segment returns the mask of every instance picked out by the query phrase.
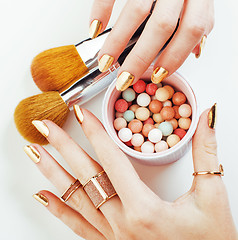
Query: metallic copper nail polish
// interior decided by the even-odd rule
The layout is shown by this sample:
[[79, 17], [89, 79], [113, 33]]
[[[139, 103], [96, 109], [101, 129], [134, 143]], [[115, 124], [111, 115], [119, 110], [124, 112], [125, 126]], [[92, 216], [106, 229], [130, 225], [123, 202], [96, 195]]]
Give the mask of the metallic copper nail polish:
[[34, 163], [39, 163], [40, 161], [40, 154], [34, 146], [28, 145], [26, 146], [24, 146], [24, 150], [25, 152], [30, 158]]
[[111, 66], [114, 61], [114, 57], [111, 56], [107, 54], [104, 54], [100, 59], [98, 63], [99, 70], [102, 72], [104, 72], [108, 70]]
[[167, 77], [168, 73], [168, 71], [162, 67], [157, 67], [153, 72], [151, 77], [151, 81], [156, 84], [160, 83], [161, 81]]
[[217, 113], [217, 104], [215, 103], [211, 108], [208, 114], [208, 124], [211, 129], [215, 129], [216, 125]]
[[89, 33], [89, 37], [93, 39], [94, 38], [95, 38], [100, 34], [102, 27], [102, 23], [98, 20], [93, 20], [90, 26]]
[[205, 46], [206, 40], [207, 38], [205, 34], [202, 38], [199, 48], [199, 53], [194, 56], [197, 58], [199, 58], [200, 57], [203, 50]]
[[116, 89], [119, 91], [123, 91], [127, 89], [132, 83], [134, 79], [134, 77], [131, 73], [124, 71], [126, 72], [122, 72], [117, 79], [116, 84]]
[[49, 203], [47, 198], [43, 195], [39, 193], [35, 194], [34, 193], [33, 198], [34, 198], [43, 205], [46, 206], [48, 206]]
[[41, 121], [37, 120], [33, 120], [32, 123], [36, 128], [44, 137], [48, 137], [49, 135], [49, 130], [45, 123]]
[[82, 124], [82, 123], [84, 119], [84, 118], [83, 114], [79, 106], [78, 105], [74, 105], [73, 107], [75, 115], [79, 123]]

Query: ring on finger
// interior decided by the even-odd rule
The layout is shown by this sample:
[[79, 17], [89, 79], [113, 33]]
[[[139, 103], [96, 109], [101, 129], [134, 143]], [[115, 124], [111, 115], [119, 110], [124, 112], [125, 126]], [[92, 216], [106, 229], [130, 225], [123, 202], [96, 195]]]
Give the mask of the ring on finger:
[[79, 182], [78, 178], [75, 182], [70, 185], [68, 189], [66, 189], [66, 191], [62, 194], [61, 198], [64, 202], [68, 201], [68, 200], [77, 189], [83, 185]]
[[219, 171], [201, 171], [195, 172], [194, 171], [193, 176], [202, 175], [209, 175], [207, 174], [213, 175], [217, 175], [224, 176], [224, 170], [222, 164], [220, 164], [219, 167]]
[[105, 171], [103, 171], [90, 178], [84, 185], [83, 183], [83, 188], [93, 203], [96, 209], [97, 209], [101, 206], [111, 198], [117, 195], [117, 194], [114, 188]]

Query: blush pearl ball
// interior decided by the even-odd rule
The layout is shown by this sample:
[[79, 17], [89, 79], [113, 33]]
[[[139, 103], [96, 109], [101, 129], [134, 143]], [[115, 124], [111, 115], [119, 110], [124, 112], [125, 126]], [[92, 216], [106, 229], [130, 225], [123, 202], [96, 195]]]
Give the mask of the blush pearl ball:
[[149, 105], [149, 108], [152, 113], [159, 113], [161, 110], [163, 106], [163, 105], [160, 101], [156, 100], [152, 100]]
[[147, 120], [150, 116], [150, 112], [147, 108], [143, 107], [139, 107], [136, 111], [135, 114], [136, 118], [142, 121], [143, 121]]
[[142, 134], [146, 137], [148, 137], [149, 132], [156, 127], [153, 126], [155, 125], [149, 124], [145, 124], [142, 129]]
[[174, 90], [171, 86], [167, 85], [164, 86], [164, 87], [169, 93], [169, 98], [167, 99], [171, 99], [174, 94]]
[[160, 141], [159, 142], [155, 144], [155, 150], [156, 152], [160, 152], [168, 149], [168, 145], [166, 141], [162, 140]]
[[181, 92], [177, 92], [173, 95], [172, 100], [174, 104], [175, 105], [179, 105], [179, 106], [185, 103], [186, 101], [186, 96]]
[[170, 134], [172, 135], [168, 136], [167, 141], [167, 145], [168, 143], [169, 147], [172, 147], [176, 145], [180, 140], [179, 136], [178, 136], [175, 134]]
[[141, 132], [143, 125], [143, 124], [140, 120], [136, 119], [134, 119], [128, 124], [128, 128], [133, 132], [131, 133], [137, 133]]
[[140, 106], [145, 107], [149, 105], [151, 101], [151, 97], [146, 93], [142, 93], [138, 95], [137, 98], [137, 104]]
[[191, 124], [191, 119], [189, 118], [180, 118], [178, 122], [180, 128], [185, 129], [183, 130], [188, 130]]
[[158, 88], [155, 94], [157, 100], [161, 101], [162, 102], [163, 102], [169, 99], [170, 94], [169, 94], [168, 90], [162, 87], [163, 88]]
[[140, 106], [136, 104], [134, 104], [130, 106], [129, 109], [130, 110], [134, 112], [135, 114], [136, 111]]
[[174, 118], [175, 113], [173, 108], [169, 106], [165, 106], [167, 107], [163, 107], [160, 113], [163, 119], [166, 120], [170, 120]]
[[128, 128], [123, 128], [121, 129], [120, 129], [118, 133], [118, 137], [120, 138], [122, 142], [127, 142], [131, 140], [132, 136], [132, 131]]
[[114, 128], [118, 131], [121, 129], [126, 127], [127, 126], [127, 122], [126, 121], [124, 118], [120, 117], [121, 118], [116, 118], [114, 121]]
[[144, 137], [141, 135], [143, 134], [137, 133], [133, 135], [131, 141], [132, 145], [136, 147], [140, 147], [144, 142]]
[[161, 130], [157, 129], [159, 128], [155, 128], [153, 129], [149, 132], [148, 137], [149, 141], [153, 142], [151, 143], [156, 143], [160, 141], [162, 138], [162, 134]]
[[157, 114], [153, 114], [153, 120], [158, 123], [160, 123], [164, 121], [164, 120], [160, 113], [155, 113]]
[[141, 147], [142, 154], [143, 153], [153, 153], [154, 151], [154, 144], [149, 141], [147, 141], [143, 143]]
[[191, 109], [190, 105], [186, 104], [182, 104], [179, 108], [178, 110], [181, 117], [186, 118], [190, 117], [192, 113], [192, 109]]

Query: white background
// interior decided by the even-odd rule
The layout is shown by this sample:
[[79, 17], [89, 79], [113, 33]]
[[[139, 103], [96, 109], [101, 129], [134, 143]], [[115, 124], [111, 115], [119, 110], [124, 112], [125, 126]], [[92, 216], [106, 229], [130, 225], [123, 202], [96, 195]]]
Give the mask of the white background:
[[[31, 0], [1, 0], [0, 13], [0, 75], [1, 87], [0, 162], [0, 231], [2, 240], [14, 239], [25, 240], [80, 239], [74, 233], [53, 216], [42, 206], [30, 196], [42, 189], [47, 189], [59, 194], [55, 188], [41, 174], [31, 161], [25, 155], [22, 148], [27, 142], [20, 136], [16, 130], [13, 119], [14, 109], [20, 100], [40, 92], [33, 83], [30, 73], [30, 64], [34, 56], [45, 49], [62, 45], [75, 44], [88, 36], [88, 22], [92, 0], [73, 0], [69, 1], [43, 0], [39, 1]], [[237, 65], [238, 50], [237, 45], [238, 39], [235, 33], [237, 29], [235, 0], [231, 1], [216, 1], [216, 23], [213, 32], [209, 35], [205, 49], [199, 61], [192, 54], [178, 71], [189, 80], [196, 93], [201, 110], [211, 107], [214, 102], [218, 102], [218, 120], [217, 133], [219, 157], [225, 168], [225, 175], [224, 179], [228, 192], [232, 211], [237, 227], [238, 225], [238, 195], [237, 191], [238, 177], [238, 143], [237, 138], [238, 134], [237, 125], [238, 114], [237, 107], [238, 88]], [[191, 150], [184, 158], [173, 164], [160, 167], [148, 167], [132, 162], [144, 182], [165, 200], [172, 201], [189, 189], [192, 181], [191, 173], [193, 172], [191, 154]], [[94, 153], [71, 113], [64, 129], [94, 157], [96, 157]], [[83, 106], [91, 111], [101, 118], [101, 104], [104, 93], [102, 93]], [[111, 22], [113, 24], [125, 2], [121, 0], [116, 3]], [[64, 163], [60, 156], [48, 145], [47, 148], [60, 162]]]

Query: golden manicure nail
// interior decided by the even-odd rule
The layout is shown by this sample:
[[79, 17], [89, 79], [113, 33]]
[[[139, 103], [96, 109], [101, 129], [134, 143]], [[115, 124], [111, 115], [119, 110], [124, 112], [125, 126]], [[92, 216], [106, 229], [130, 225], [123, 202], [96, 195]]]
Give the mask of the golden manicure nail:
[[37, 120], [33, 120], [32, 123], [36, 128], [44, 137], [48, 137], [49, 135], [49, 130], [45, 123], [41, 121]]
[[116, 82], [116, 89], [119, 91], [123, 91], [127, 89], [132, 83], [134, 79], [134, 76], [128, 72], [122, 72], [119, 76]]
[[33, 198], [34, 198], [39, 202], [45, 206], [48, 206], [48, 199], [43, 195], [39, 193], [35, 194], [34, 193]]
[[216, 125], [217, 111], [217, 104], [215, 103], [211, 108], [208, 114], [208, 124], [211, 129], [215, 129]]
[[162, 67], [157, 67], [153, 72], [151, 77], [151, 81], [156, 84], [160, 83], [161, 81], [167, 77], [168, 73], [168, 71]]
[[93, 39], [97, 37], [101, 31], [102, 27], [102, 23], [98, 20], [93, 20], [90, 26], [89, 33], [89, 37]]
[[36, 149], [36, 148], [30, 145], [26, 145], [28, 146], [24, 146], [24, 148], [23, 148], [25, 152], [30, 158], [34, 163], [39, 163], [40, 161], [40, 154]]
[[206, 40], [207, 38], [205, 34], [202, 38], [199, 48], [199, 53], [194, 56], [197, 58], [199, 58], [200, 57], [203, 50], [205, 46]]
[[114, 57], [111, 56], [107, 54], [104, 54], [100, 59], [98, 65], [100, 71], [103, 72], [107, 71], [111, 66], [114, 60]]
[[82, 112], [79, 106], [80, 105], [74, 105], [73, 107], [75, 115], [79, 123], [82, 124], [84, 117]]

